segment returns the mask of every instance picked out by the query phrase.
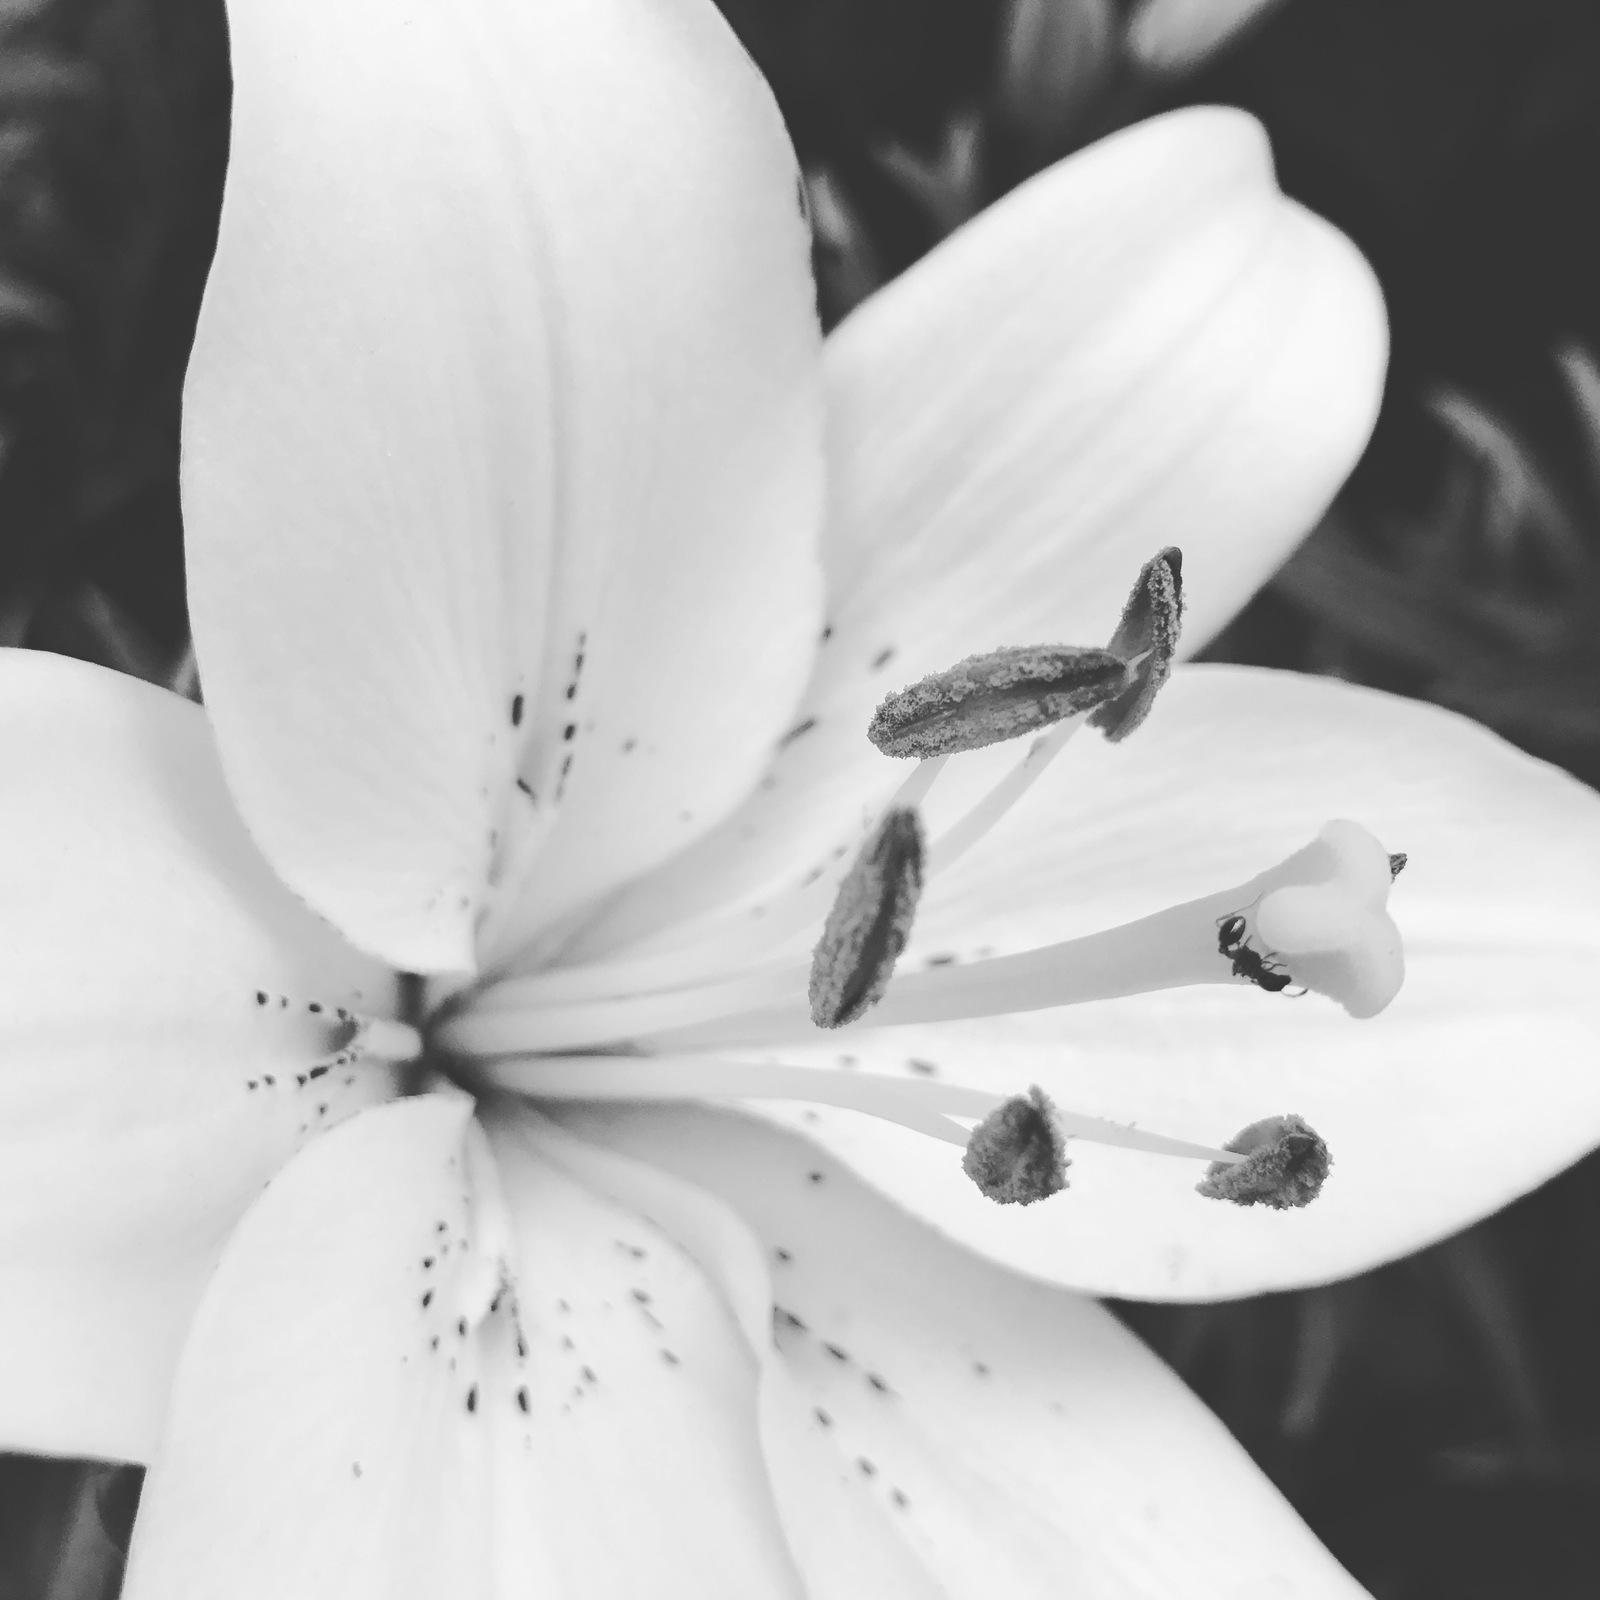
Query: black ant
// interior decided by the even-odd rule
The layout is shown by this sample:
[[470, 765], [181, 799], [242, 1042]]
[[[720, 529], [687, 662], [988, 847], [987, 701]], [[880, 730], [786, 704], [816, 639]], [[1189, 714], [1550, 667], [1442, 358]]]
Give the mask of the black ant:
[[1248, 943], [1246, 918], [1239, 913], [1218, 920], [1218, 952], [1231, 960], [1232, 976], [1245, 978], [1267, 992], [1277, 993], [1286, 989], [1291, 981], [1290, 975], [1278, 965], [1272, 955], [1263, 956]]

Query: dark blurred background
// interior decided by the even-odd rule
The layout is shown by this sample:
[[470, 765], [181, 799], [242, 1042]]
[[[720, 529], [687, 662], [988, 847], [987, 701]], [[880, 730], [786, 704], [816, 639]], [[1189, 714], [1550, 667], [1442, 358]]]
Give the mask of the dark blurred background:
[[[1465, 710], [1529, 750], [1600, 784], [1600, 227], [1600, 7], [1591, 0], [1278, 0], [1231, 36], [1211, 38], [1126, 0], [721, 0], [780, 97], [808, 175], [821, 303], [830, 323], [1009, 186], [1097, 135], [1172, 104], [1216, 100], [1248, 107], [1269, 126], [1285, 188], [1350, 232], [1377, 267], [1391, 307], [1395, 354], [1383, 413], [1369, 452], [1330, 517], [1209, 653], [1365, 681]], [[0, 642], [65, 651], [186, 690], [194, 683], [184, 615], [176, 462], [180, 381], [211, 246], [226, 154], [228, 81], [221, 0], [0, 0]], [[1600, 1593], [1600, 1162], [1593, 1158], [1481, 1227], [1422, 1255], [1334, 1288], [1205, 1308], [1118, 1307], [1213, 1407], [1378, 1600], [1590, 1600]], [[0, 1456], [0, 1600], [94, 1600], [115, 1594], [139, 1482], [135, 1470]]]

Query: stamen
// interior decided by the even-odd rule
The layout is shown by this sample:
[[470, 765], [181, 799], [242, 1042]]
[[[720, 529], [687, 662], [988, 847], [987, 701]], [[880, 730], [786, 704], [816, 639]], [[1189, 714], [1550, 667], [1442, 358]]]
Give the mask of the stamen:
[[988, 1115], [973, 1131], [963, 1159], [963, 1170], [986, 1197], [1000, 1204], [1032, 1204], [1066, 1188], [1066, 1140], [1052, 1102], [1037, 1085], [1025, 1095], [1013, 1097]]
[[1182, 619], [1181, 550], [1168, 546], [1143, 566], [1107, 650], [1122, 659], [1132, 681], [1131, 686], [1096, 708], [1065, 718], [1048, 734], [1034, 740], [1023, 760], [933, 845], [928, 876], [934, 877], [967, 852], [1016, 804], [1085, 721], [1101, 729], [1110, 742], [1120, 742], [1144, 721], [1159, 690], [1170, 676]]
[[1061, 645], [1007, 647], [967, 658], [884, 698], [868, 726], [868, 737], [881, 752], [892, 757], [924, 757], [975, 750], [1027, 734], [1104, 703], [1128, 688], [1129, 672], [1125, 660], [1108, 650]]
[[[683, 1056], [534, 1056], [468, 1063], [464, 1071], [475, 1086], [545, 1100], [652, 1103], [709, 1100], [779, 1100], [833, 1105], [891, 1121], [966, 1149], [972, 1134], [951, 1118], [985, 1120], [1017, 1098], [951, 1083], [896, 1079], [871, 1073], [687, 1055]], [[1051, 1108], [1061, 1135], [1107, 1146], [1228, 1166], [1245, 1160], [1241, 1154], [1097, 1118]]]
[[1397, 878], [1407, 865], [1409, 859], [1407, 854], [1403, 852], [1391, 853], [1388, 857], [1391, 881]]
[[917, 901], [921, 893], [924, 844], [921, 823], [915, 810], [897, 809], [887, 813], [844, 879], [813, 955], [808, 988], [812, 1021], [819, 1028], [835, 1028], [859, 1019], [882, 997], [909, 936]]
[[1332, 1163], [1327, 1145], [1304, 1120], [1294, 1113], [1253, 1122], [1228, 1143], [1227, 1149], [1244, 1154], [1244, 1161], [1211, 1167], [1196, 1188], [1201, 1195], [1243, 1206], [1263, 1204], [1276, 1209], [1303, 1208], [1319, 1195]]
[[1089, 717], [1085, 712], [1063, 720], [1048, 732], [1034, 739], [1022, 760], [931, 846], [928, 875], [931, 879], [948, 868], [991, 830], [1039, 778], [1050, 763]]
[[1181, 629], [1183, 606], [1180, 549], [1168, 546], [1143, 566], [1107, 650], [1129, 662], [1135, 676], [1132, 686], [1092, 712], [1089, 720], [1113, 743], [1128, 737], [1146, 718], [1158, 692], [1169, 677]]
[[969, 1132], [935, 1107], [920, 1085], [873, 1075], [785, 1065], [748, 1063], [701, 1057], [536, 1057], [475, 1063], [470, 1073], [476, 1083], [536, 1099], [652, 1102], [718, 1099], [772, 1099], [835, 1105], [894, 1122], [945, 1142], [966, 1147]]

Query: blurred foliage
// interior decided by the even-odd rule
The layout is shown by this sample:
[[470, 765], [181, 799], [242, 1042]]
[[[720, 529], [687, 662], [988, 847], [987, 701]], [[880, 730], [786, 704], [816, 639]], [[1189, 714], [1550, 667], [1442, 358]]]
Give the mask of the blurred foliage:
[[185, 631], [176, 479], [178, 395], [212, 243], [226, 154], [228, 92], [225, 27], [219, 6], [204, 0], [0, 0], [0, 640], [55, 648], [145, 675], [179, 651]]
[[[1250, 108], [1269, 125], [1285, 187], [1355, 236], [1383, 278], [1396, 333], [1389, 391], [1372, 449], [1326, 522], [1213, 648], [1213, 656], [1340, 675], [1453, 706], [1600, 785], [1600, 231], [1590, 223], [1600, 168], [1600, 9], [1590, 0], [987, 0], [720, 0], [778, 93], [808, 176], [821, 307], [830, 324], [990, 201], [1053, 159], [1123, 123], [1175, 104], [1216, 99]], [[63, 650], [156, 680], [189, 685], [176, 471], [179, 383], [210, 253], [226, 152], [227, 66], [221, 0], [0, 0], [0, 641]], [[1600, 1160], [1592, 1159], [1458, 1240], [1340, 1286], [1208, 1308], [1120, 1307], [1122, 1313], [1202, 1394], [1378, 1600], [1561, 1600], [1600, 1593], [1600, 1251]], [[139, 1485], [133, 1470], [0, 1457], [0, 1599], [98, 1600], [115, 1592]]]

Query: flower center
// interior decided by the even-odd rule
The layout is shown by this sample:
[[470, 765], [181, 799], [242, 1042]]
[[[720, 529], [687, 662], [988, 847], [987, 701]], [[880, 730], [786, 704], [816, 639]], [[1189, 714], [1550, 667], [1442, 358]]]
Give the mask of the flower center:
[[[721, 1052], [815, 1042], [818, 1029], [923, 1024], [1022, 1012], [1200, 984], [1250, 984], [1271, 994], [1314, 989], [1363, 1019], [1384, 1009], [1404, 977], [1399, 935], [1386, 910], [1391, 883], [1403, 864], [1356, 822], [1329, 821], [1310, 844], [1250, 880], [1098, 933], [1004, 956], [896, 975], [922, 888], [985, 836], [1086, 722], [1116, 742], [1136, 729], [1169, 673], [1181, 616], [1181, 557], [1165, 550], [1144, 567], [1108, 647], [1033, 646], [973, 657], [887, 697], [868, 732], [884, 753], [918, 760], [840, 882], [808, 884], [769, 910], [756, 952], [746, 926], [687, 936], [675, 951], [499, 979], [441, 1009], [430, 1038], [463, 1083], [545, 1099], [810, 1101], [847, 1107], [964, 1147], [966, 1174], [997, 1203], [1033, 1203], [1065, 1186], [1068, 1141], [1079, 1138], [1211, 1163], [1200, 1192], [1242, 1204], [1304, 1205], [1328, 1170], [1327, 1150], [1298, 1117], [1268, 1118], [1219, 1148], [1058, 1110], [1038, 1088], [1006, 1096], [951, 1084], [730, 1058]], [[953, 754], [1036, 733], [1025, 755], [965, 814], [929, 844], [918, 808]], [[821, 926], [809, 966], [791, 952], [794, 939]]]

